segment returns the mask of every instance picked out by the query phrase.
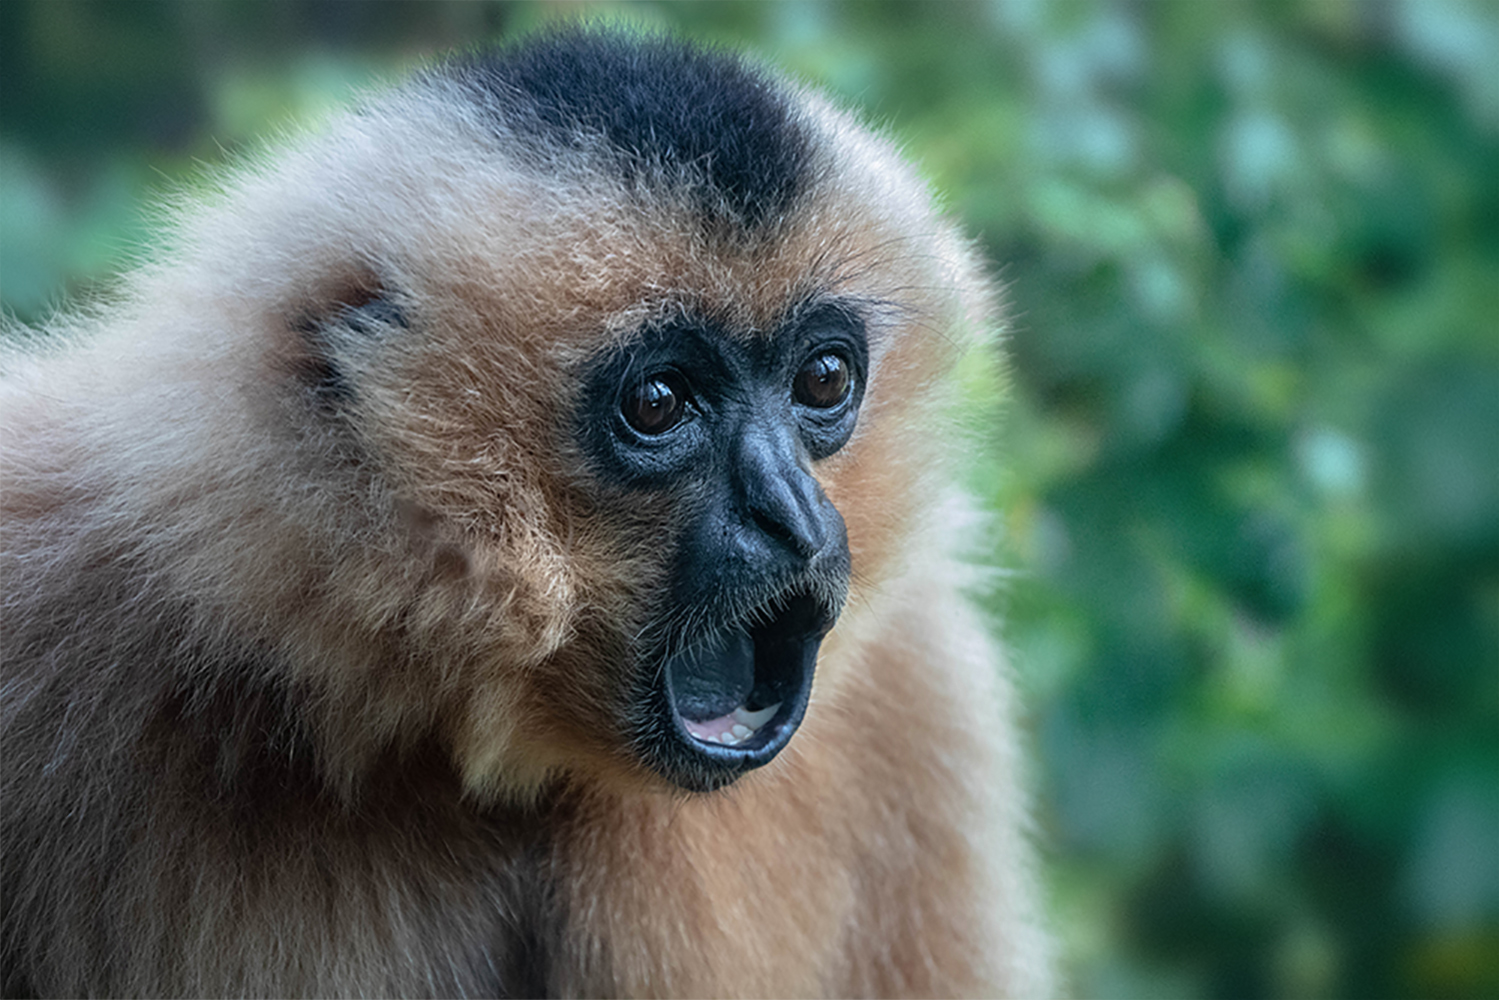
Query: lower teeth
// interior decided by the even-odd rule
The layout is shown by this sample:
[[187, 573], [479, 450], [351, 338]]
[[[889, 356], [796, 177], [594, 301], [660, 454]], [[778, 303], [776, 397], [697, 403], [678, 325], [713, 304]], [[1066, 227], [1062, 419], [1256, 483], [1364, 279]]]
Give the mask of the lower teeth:
[[743, 742], [754, 736], [758, 731], [780, 709], [780, 702], [755, 711], [750, 711], [742, 705], [724, 718], [733, 720], [733, 724], [727, 729], [715, 734], [693, 733], [699, 740], [729, 746], [733, 746]]

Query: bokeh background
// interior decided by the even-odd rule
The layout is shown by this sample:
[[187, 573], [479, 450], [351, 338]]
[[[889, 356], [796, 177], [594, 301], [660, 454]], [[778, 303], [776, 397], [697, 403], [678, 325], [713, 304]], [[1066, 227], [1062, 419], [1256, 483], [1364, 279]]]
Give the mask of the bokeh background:
[[231, 161], [435, 51], [511, 35], [579, 12], [614, 17], [752, 50], [860, 108], [904, 143], [990, 254], [1012, 307], [1008, 390], [973, 376], [971, 484], [998, 513], [1003, 536], [973, 543], [1004, 575], [990, 601], [1026, 695], [1048, 880], [1072, 993], [1082, 997], [1499, 997], [1499, 5], [1461, 0], [1060, 2], [601, 4], [7, 0], [0, 4], [0, 295], [6, 315], [29, 323], [108, 288], [111, 273], [150, 251], [151, 212], [203, 183], [204, 165]]

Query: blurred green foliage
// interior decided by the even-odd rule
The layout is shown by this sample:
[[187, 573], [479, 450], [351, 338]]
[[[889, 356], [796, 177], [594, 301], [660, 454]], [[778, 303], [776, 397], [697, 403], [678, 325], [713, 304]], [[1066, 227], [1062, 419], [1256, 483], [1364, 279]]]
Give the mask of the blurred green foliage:
[[993, 256], [1011, 302], [1011, 398], [1002, 409], [979, 398], [972, 478], [1006, 528], [992, 559], [1016, 571], [994, 599], [1029, 699], [1054, 906], [1075, 994], [1088, 997], [1499, 996], [1499, 7], [1460, 0], [1283, 0], [1274, 3], [1104, 2], [673, 4], [106, 2], [5, 2], [0, 7], [0, 289], [7, 312], [27, 321], [88, 290], [146, 244], [145, 190], [167, 196], [266, 132], [308, 118], [424, 53], [519, 32], [555, 16], [601, 12], [755, 50], [862, 107], [901, 138]]

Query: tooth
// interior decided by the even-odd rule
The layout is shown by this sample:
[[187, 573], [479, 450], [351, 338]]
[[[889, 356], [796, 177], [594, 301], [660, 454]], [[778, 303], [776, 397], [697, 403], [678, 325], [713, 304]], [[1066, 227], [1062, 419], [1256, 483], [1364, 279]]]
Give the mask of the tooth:
[[741, 706], [733, 711], [732, 716], [738, 723], [748, 727], [752, 731], [757, 729], [772, 717], [780, 707], [780, 702], [760, 710], [752, 712]]
[[719, 742], [724, 745], [733, 746], [739, 742], [739, 738], [734, 735], [731, 730], [720, 734], [718, 738]]
[[736, 723], [731, 730], [732, 734], [740, 740], [742, 740], [752, 734], [754, 730], [749, 727], [742, 724]]

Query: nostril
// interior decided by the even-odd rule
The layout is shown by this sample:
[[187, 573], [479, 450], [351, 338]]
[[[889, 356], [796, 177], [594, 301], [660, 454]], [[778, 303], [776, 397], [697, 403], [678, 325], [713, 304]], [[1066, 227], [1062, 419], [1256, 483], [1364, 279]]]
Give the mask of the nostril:
[[783, 521], [764, 511], [756, 509], [751, 511], [752, 518], [756, 526], [766, 535], [791, 549], [803, 558], [811, 558], [819, 549], [813, 540], [795, 531]]

